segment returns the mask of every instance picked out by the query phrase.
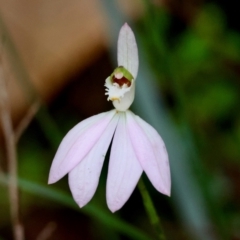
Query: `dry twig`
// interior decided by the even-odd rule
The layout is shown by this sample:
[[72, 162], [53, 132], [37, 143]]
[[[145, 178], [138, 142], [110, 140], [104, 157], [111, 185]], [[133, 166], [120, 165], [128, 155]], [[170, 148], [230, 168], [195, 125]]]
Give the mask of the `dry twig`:
[[40, 107], [40, 101], [36, 100], [30, 107], [25, 116], [24, 116], [15, 130], [15, 142], [17, 143], [23, 133], [26, 129], [30, 123], [32, 119], [33, 119]]
[[9, 101], [7, 92], [6, 83], [4, 76], [3, 68], [0, 54], [0, 119], [3, 131], [3, 135], [5, 140], [6, 148], [6, 155], [8, 164], [9, 178], [9, 196], [11, 216], [13, 231], [15, 240], [24, 240], [24, 235], [23, 228], [20, 222], [19, 211], [19, 199], [17, 181], [17, 155], [15, 141], [15, 137], [14, 133], [11, 119]]
[[49, 222], [46, 226], [40, 233], [37, 237], [36, 240], [46, 240], [50, 238], [55, 230], [56, 230], [57, 226], [56, 223], [52, 222]]

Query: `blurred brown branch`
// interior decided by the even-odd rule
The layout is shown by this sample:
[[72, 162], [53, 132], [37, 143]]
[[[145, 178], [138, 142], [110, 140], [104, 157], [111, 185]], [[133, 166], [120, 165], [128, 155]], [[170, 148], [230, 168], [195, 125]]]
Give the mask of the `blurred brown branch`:
[[24, 238], [23, 226], [21, 225], [19, 213], [19, 199], [17, 183], [17, 155], [15, 141], [15, 137], [12, 124], [10, 112], [9, 102], [7, 90], [6, 81], [4, 74], [3, 64], [2, 60], [2, 56], [0, 54], [0, 114], [0, 119], [2, 127], [6, 148], [6, 155], [8, 164], [9, 178], [8, 184], [9, 188], [9, 195], [10, 207], [12, 223], [14, 238], [16, 240], [23, 240]]
[[50, 238], [53, 233], [56, 229], [57, 227], [56, 223], [53, 222], [49, 222], [43, 229], [37, 237], [36, 240], [46, 240]]
[[39, 109], [40, 105], [40, 101], [38, 100], [36, 100], [30, 107], [29, 109], [23, 118], [20, 122], [15, 130], [15, 142], [17, 143], [23, 133], [28, 126], [35, 115]]

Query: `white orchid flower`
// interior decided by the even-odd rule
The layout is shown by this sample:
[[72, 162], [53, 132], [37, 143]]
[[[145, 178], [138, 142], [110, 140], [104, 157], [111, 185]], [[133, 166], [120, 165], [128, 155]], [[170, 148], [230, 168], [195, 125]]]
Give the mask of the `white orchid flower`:
[[118, 45], [118, 66], [111, 75], [105, 81], [107, 99], [112, 101], [115, 109], [110, 111], [93, 116], [79, 123], [69, 131], [62, 141], [52, 163], [49, 176], [49, 184], [55, 183], [68, 173], [69, 175], [69, 185], [74, 199], [80, 208], [88, 203], [92, 198], [96, 190], [106, 153], [111, 142], [112, 144], [108, 169], [107, 184], [107, 205], [112, 212], [119, 210], [129, 198], [137, 184], [142, 173], [144, 171], [155, 188], [160, 192], [166, 195], [170, 196], [171, 182], [168, 155], [163, 141], [155, 129], [148, 124], [129, 110], [128, 110], [134, 99], [136, 79], [138, 70], [138, 52], [135, 37], [130, 27], [125, 23], [121, 29], [119, 34]]

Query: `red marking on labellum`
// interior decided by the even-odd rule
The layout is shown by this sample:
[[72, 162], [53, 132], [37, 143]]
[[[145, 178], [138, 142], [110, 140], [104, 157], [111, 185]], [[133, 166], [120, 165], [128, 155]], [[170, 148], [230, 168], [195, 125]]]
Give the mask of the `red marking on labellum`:
[[123, 86], [125, 83], [129, 88], [131, 85], [131, 80], [130, 82], [127, 78], [123, 77], [121, 79], [117, 79], [114, 75], [113, 78], [113, 83], [117, 83], [119, 86]]

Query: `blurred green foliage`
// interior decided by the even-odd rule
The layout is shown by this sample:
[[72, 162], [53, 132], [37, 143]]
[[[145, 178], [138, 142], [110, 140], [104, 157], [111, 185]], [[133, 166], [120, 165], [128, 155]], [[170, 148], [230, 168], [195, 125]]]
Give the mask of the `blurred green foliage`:
[[240, 101], [240, 83], [239, 79], [240, 59], [240, 34], [236, 31], [230, 29], [227, 23], [225, 13], [215, 4], [206, 4], [199, 8], [196, 15], [187, 22], [179, 17], [175, 18], [164, 8], [154, 6], [146, 2], [147, 12], [144, 18], [138, 23], [138, 30], [141, 35], [141, 43], [145, 50], [145, 55], [153, 70], [165, 102], [172, 117], [180, 129], [186, 129], [197, 149], [195, 156], [200, 159], [200, 164], [192, 161], [195, 172], [211, 213], [212, 220], [216, 225], [217, 236], [222, 236], [222, 239], [231, 239], [239, 235], [239, 217], [240, 207], [238, 199], [239, 193], [239, 179], [240, 153], [239, 149], [240, 143], [239, 129], [240, 115], [238, 110]]

